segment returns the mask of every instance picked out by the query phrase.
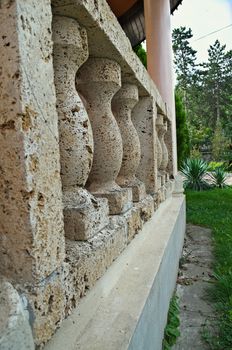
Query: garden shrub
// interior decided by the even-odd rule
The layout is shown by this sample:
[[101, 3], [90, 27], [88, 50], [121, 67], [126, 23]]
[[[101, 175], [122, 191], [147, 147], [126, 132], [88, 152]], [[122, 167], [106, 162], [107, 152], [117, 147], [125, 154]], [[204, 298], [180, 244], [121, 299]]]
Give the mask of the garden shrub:
[[183, 174], [184, 178], [184, 187], [188, 189], [191, 189], [196, 191], [200, 191], [206, 189], [210, 186], [205, 179], [205, 177], [208, 173], [209, 167], [208, 169], [208, 164], [204, 161], [200, 159], [187, 159], [187, 160], [183, 162], [183, 164], [181, 168], [181, 173]]
[[142, 46], [142, 44], [137, 44], [139, 45], [136, 45], [133, 49], [136, 54], [139, 58], [142, 63], [145, 67], [146, 69], [147, 67], [147, 55], [146, 51]]
[[211, 177], [213, 181], [213, 185], [217, 187], [222, 188], [227, 186], [226, 183], [227, 175], [223, 166], [215, 168], [215, 170], [211, 173]]
[[211, 161], [210, 163], [209, 161], [209, 169], [210, 171], [214, 171], [215, 169], [223, 166], [225, 164], [222, 162]]

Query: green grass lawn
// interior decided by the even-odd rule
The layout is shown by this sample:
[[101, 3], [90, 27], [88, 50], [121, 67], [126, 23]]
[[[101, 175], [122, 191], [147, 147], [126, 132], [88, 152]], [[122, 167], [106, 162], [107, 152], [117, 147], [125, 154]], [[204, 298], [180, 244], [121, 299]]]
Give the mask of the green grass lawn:
[[215, 281], [210, 292], [212, 302], [215, 309], [216, 323], [213, 327], [215, 333], [205, 332], [205, 338], [211, 349], [224, 350], [228, 349], [232, 350], [232, 188], [210, 190], [199, 192], [187, 191], [187, 222], [198, 225], [208, 227], [212, 229], [212, 233], [215, 261], [214, 265]]

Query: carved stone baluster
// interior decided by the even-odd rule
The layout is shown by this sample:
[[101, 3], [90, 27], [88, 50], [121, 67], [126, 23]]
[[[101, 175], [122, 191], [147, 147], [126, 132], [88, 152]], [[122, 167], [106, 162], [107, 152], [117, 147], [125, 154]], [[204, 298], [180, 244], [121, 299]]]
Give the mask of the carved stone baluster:
[[66, 17], [54, 16], [53, 23], [54, 59], [55, 82], [57, 101], [57, 108], [59, 119], [60, 154], [61, 160], [61, 174], [63, 190], [64, 219], [65, 223], [65, 233], [68, 238], [78, 240], [85, 240], [92, 236], [108, 224], [108, 207], [107, 200], [103, 199], [97, 199], [90, 194], [84, 187], [92, 165], [93, 155], [93, 138], [91, 126], [85, 109], [75, 87], [75, 79], [76, 73], [79, 68], [86, 60], [88, 56], [88, 48], [86, 31], [77, 24], [76, 20]]
[[157, 178], [158, 186], [159, 189], [162, 185], [162, 180], [161, 171], [160, 167], [162, 163], [162, 158], [163, 156], [162, 151], [161, 138], [163, 121], [163, 117], [162, 115], [158, 113], [157, 115], [156, 122], [156, 126], [157, 136], [156, 140], [157, 154], [157, 164], [158, 174]]
[[102, 58], [90, 58], [79, 71], [77, 77], [77, 88], [85, 97], [87, 104], [87, 109], [93, 130], [94, 144], [95, 150], [93, 160], [93, 164], [87, 184], [89, 190], [97, 196], [105, 197], [109, 200], [110, 214], [119, 214], [129, 209], [132, 205], [131, 201], [132, 197], [131, 189], [123, 189], [115, 182], [122, 164], [122, 156], [123, 152], [122, 141], [119, 128], [111, 110], [111, 102], [114, 95], [120, 87], [121, 83], [121, 71], [120, 67], [115, 61]]
[[120, 130], [122, 138], [123, 146], [123, 154], [122, 165], [118, 176], [116, 182], [122, 187], [131, 187], [133, 195], [133, 201], [137, 202], [144, 198], [146, 194], [145, 186], [135, 175], [137, 169], [139, 165], [141, 156], [140, 141], [136, 130], [132, 122], [131, 117], [131, 112], [135, 105], [138, 101], [138, 89], [136, 85], [128, 84], [123, 84], [120, 90], [116, 94], [113, 99], [112, 104], [112, 108]]
[[164, 136], [165, 145], [166, 145], [168, 153], [168, 164], [166, 170], [169, 176], [173, 177], [174, 173], [174, 163], [175, 163], [173, 158], [174, 150], [175, 147], [173, 143], [173, 138], [174, 138], [172, 134], [172, 122], [169, 120], [167, 120], [167, 131]]
[[[157, 118], [157, 122], [156, 122], [158, 134], [157, 147], [158, 151], [159, 171], [162, 181], [161, 182], [162, 186], [167, 180], [167, 171], [166, 173], [168, 162], [168, 152], [167, 147], [165, 143], [164, 136], [167, 131], [167, 123], [164, 119], [163, 115], [159, 114], [158, 114]], [[160, 152], [161, 149], [161, 157], [159, 156]]]
[[[160, 170], [162, 171], [165, 176], [167, 177], [167, 172], [168, 160], [168, 150], [165, 141], [164, 137], [167, 131], [167, 121], [164, 121], [163, 123], [161, 135], [161, 139], [162, 155], [162, 161], [160, 166]], [[166, 177], [166, 180], [168, 179]]]
[[145, 97], [140, 97], [139, 102], [135, 106], [132, 112], [132, 120], [138, 134], [140, 142], [141, 156], [140, 163], [136, 172], [136, 177], [144, 183], [146, 187], [146, 192], [154, 196], [157, 191], [157, 162], [156, 131], [156, 127], [155, 122], [157, 114], [157, 109], [155, 101], [150, 95]]

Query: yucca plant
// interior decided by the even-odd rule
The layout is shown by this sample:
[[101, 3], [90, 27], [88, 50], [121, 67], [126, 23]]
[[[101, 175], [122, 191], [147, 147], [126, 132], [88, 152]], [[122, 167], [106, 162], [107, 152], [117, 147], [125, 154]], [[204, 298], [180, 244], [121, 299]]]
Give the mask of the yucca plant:
[[184, 187], [190, 189], [198, 191], [200, 191], [210, 187], [210, 185], [206, 182], [205, 178], [208, 173], [209, 168], [207, 163], [201, 159], [187, 159], [187, 160], [183, 162], [181, 169], [180, 169], [182, 174], [184, 175]]
[[222, 188], [227, 186], [226, 183], [227, 175], [224, 167], [221, 166], [221, 167], [216, 168], [211, 174], [211, 176], [213, 183], [216, 187]]

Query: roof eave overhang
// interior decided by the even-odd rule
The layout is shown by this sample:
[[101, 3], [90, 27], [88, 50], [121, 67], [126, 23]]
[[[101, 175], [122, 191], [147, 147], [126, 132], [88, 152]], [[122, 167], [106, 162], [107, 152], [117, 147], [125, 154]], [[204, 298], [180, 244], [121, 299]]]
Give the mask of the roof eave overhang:
[[171, 14], [175, 13], [174, 12], [182, 2], [184, 0], [170, 0], [170, 1]]

